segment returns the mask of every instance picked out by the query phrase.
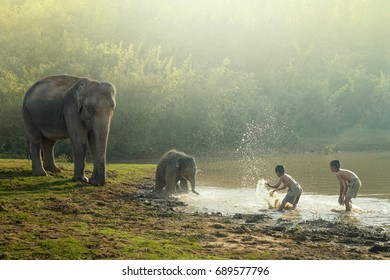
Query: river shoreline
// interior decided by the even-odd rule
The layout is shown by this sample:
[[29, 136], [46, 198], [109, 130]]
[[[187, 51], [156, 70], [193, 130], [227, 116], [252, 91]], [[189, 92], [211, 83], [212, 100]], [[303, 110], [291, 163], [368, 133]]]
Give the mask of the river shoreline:
[[204, 236], [210, 236], [202, 242], [203, 249], [214, 257], [225, 250], [229, 250], [232, 256], [239, 258], [244, 252], [257, 251], [263, 251], [265, 259], [292, 259], [303, 260], [320, 259], [331, 260], [336, 259], [353, 260], [358, 259], [363, 260], [390, 259], [390, 239], [384, 228], [352, 225], [341, 221], [328, 221], [319, 219], [294, 222], [280, 218], [276, 220], [265, 213], [253, 214], [237, 214], [229, 216], [224, 215], [218, 212], [210, 213], [188, 213], [185, 209], [185, 203], [180, 200], [180, 196], [176, 197], [163, 197], [152, 194], [152, 184], [147, 184], [139, 189], [139, 193], [132, 198], [152, 207], [157, 205], [164, 215], [168, 216], [172, 213], [179, 215], [182, 222], [191, 223], [191, 230], [197, 231]]

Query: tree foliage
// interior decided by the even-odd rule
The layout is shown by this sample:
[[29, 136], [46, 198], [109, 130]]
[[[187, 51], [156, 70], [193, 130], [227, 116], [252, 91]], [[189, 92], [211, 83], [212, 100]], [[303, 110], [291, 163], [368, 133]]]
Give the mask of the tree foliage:
[[[21, 114], [21, 106], [24, 93], [33, 82], [45, 76], [65, 73], [110, 81], [117, 87], [117, 107], [113, 120], [109, 143], [109, 156], [125, 159], [147, 155], [155, 155], [173, 147], [195, 153], [199, 152], [233, 150], [239, 146], [249, 127], [265, 127], [267, 119], [275, 119], [287, 129], [277, 129], [280, 138], [290, 139], [292, 133], [303, 138], [335, 136], [353, 127], [390, 130], [390, 115], [387, 111], [390, 105], [390, 30], [390, 2], [363, 0], [351, 1], [329, 0], [318, 1], [302, 0], [245, 0], [241, 1], [225, 0], [198, 1], [182, 0], [115, 0], [56, 1], [52, 0], [3, 0], [0, 4], [0, 146], [0, 156], [23, 156], [26, 151], [26, 141]], [[288, 142], [270, 141], [269, 145], [288, 147]]]

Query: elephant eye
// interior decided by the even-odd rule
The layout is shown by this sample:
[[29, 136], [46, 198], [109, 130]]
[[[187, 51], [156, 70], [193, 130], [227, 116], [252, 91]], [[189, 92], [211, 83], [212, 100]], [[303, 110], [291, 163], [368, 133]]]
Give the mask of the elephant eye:
[[88, 106], [88, 112], [90, 113], [94, 113], [95, 111], [95, 107], [93, 106]]

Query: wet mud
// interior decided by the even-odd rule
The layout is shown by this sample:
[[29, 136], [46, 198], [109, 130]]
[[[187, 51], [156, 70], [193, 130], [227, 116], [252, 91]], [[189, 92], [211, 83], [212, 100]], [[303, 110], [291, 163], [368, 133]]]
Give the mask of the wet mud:
[[[153, 184], [146, 184], [139, 187], [139, 191], [123, 198], [127, 200], [137, 200], [148, 206], [158, 209], [160, 218], [169, 217], [173, 215], [180, 216], [180, 223], [191, 223], [191, 229], [197, 231], [204, 236], [209, 236], [202, 242], [204, 251], [213, 256], [222, 256], [224, 251], [229, 250], [238, 258], [245, 253], [264, 251], [264, 258], [275, 259], [390, 259], [390, 241], [389, 234], [384, 228], [376, 227], [359, 226], [340, 221], [329, 221], [321, 219], [308, 220], [299, 222], [294, 222], [280, 218], [276, 220], [266, 213], [252, 214], [237, 214], [230, 216], [225, 216], [219, 212], [207, 213], [186, 213], [185, 204], [180, 200], [180, 196], [172, 196], [158, 195], [152, 192]], [[180, 225], [177, 225], [178, 229], [180, 232]]]

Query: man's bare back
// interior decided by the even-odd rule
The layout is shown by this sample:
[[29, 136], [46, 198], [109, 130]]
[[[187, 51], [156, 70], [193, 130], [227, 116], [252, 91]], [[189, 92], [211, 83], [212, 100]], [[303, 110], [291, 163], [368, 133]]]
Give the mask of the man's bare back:
[[338, 179], [341, 180], [349, 182], [350, 181], [354, 179], [358, 178], [356, 174], [355, 173], [351, 171], [346, 169], [341, 169], [341, 167], [337, 173], [335, 173]]
[[297, 184], [295, 180], [293, 180], [293, 179], [290, 175], [286, 174], [285, 174], [280, 177], [280, 182], [281, 182], [287, 187], [291, 187], [291, 185], [296, 184]]

